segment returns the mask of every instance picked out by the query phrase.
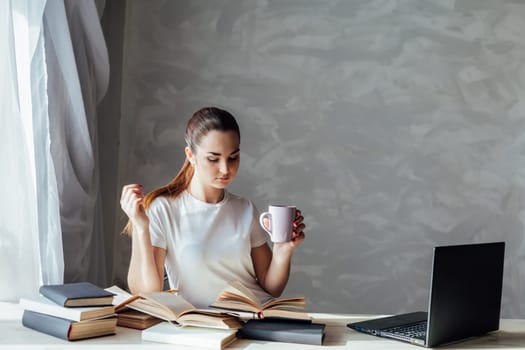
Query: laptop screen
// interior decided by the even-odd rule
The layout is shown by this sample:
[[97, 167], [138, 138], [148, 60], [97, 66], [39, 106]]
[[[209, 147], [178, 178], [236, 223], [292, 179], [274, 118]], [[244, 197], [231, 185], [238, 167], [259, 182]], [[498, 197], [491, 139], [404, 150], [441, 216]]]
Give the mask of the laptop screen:
[[482, 334], [499, 329], [505, 243], [501, 242], [435, 247], [431, 283], [428, 317], [427, 346], [441, 344]]

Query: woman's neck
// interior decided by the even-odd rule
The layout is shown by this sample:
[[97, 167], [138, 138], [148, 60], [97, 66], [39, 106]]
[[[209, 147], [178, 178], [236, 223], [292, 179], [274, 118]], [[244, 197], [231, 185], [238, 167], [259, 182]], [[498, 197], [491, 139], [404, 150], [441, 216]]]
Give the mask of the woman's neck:
[[224, 196], [224, 190], [222, 189], [209, 188], [205, 188], [197, 183], [196, 181], [191, 181], [189, 187], [188, 185], [187, 191], [195, 198], [204, 202], [209, 203], [218, 203], [223, 200]]

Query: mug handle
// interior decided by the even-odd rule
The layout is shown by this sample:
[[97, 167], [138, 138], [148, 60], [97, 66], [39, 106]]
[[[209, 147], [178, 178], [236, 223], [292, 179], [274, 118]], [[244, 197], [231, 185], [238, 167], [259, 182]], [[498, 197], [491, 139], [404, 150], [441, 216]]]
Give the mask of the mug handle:
[[[260, 215], [259, 220], [260, 224], [263, 229], [272, 237], [271, 226], [271, 214], [268, 212], [264, 212]], [[264, 218], [268, 217], [269, 215], [270, 223], [270, 230], [267, 229], [264, 224], [263, 221]]]

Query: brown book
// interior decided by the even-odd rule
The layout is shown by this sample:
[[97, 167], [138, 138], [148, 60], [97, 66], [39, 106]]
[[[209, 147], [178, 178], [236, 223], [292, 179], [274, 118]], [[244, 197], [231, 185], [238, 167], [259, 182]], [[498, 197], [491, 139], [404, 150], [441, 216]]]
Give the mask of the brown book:
[[297, 297], [277, 299], [273, 299], [263, 304], [261, 304], [257, 297], [251, 290], [247, 288], [238, 281], [233, 281], [221, 291], [216, 301], [210, 306], [216, 308], [233, 311], [238, 311], [240, 317], [245, 317], [251, 314], [253, 318], [283, 318], [305, 320], [309, 320], [312, 318], [304, 311], [305, 305], [305, 297]]
[[167, 321], [173, 322], [179, 325], [226, 329], [239, 329], [242, 325], [241, 321], [235, 316], [223, 311], [212, 309], [197, 309], [180, 295], [173, 291], [169, 291], [145, 293], [140, 293], [136, 295], [132, 295], [115, 286], [106, 289], [106, 290], [116, 294], [114, 301], [116, 303], [115, 310], [118, 312], [126, 308], [128, 308], [142, 312]]
[[146, 329], [158, 323], [162, 322], [162, 320], [158, 318], [142, 312], [136, 310], [130, 309], [125, 309], [117, 314], [117, 324], [118, 326], [142, 330]]

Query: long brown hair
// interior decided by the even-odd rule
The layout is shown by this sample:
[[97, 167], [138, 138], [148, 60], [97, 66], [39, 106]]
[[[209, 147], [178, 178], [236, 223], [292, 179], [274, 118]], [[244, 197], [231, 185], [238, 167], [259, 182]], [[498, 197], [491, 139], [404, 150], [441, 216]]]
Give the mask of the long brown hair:
[[[233, 115], [226, 111], [215, 107], [205, 107], [196, 111], [189, 120], [186, 127], [185, 136], [186, 143], [193, 153], [196, 153], [196, 149], [203, 137], [207, 135], [210, 131], [223, 131], [221, 132], [233, 131], [237, 133], [240, 143], [240, 131], [236, 120]], [[145, 196], [143, 202], [143, 206], [146, 210], [150, 206], [154, 199], [160, 196], [167, 196], [171, 198], [177, 198], [189, 185], [194, 174], [194, 170], [189, 161], [185, 159], [184, 163], [176, 176], [167, 184], [152, 191]], [[129, 235], [132, 233], [132, 223], [128, 220], [123, 232]]]

